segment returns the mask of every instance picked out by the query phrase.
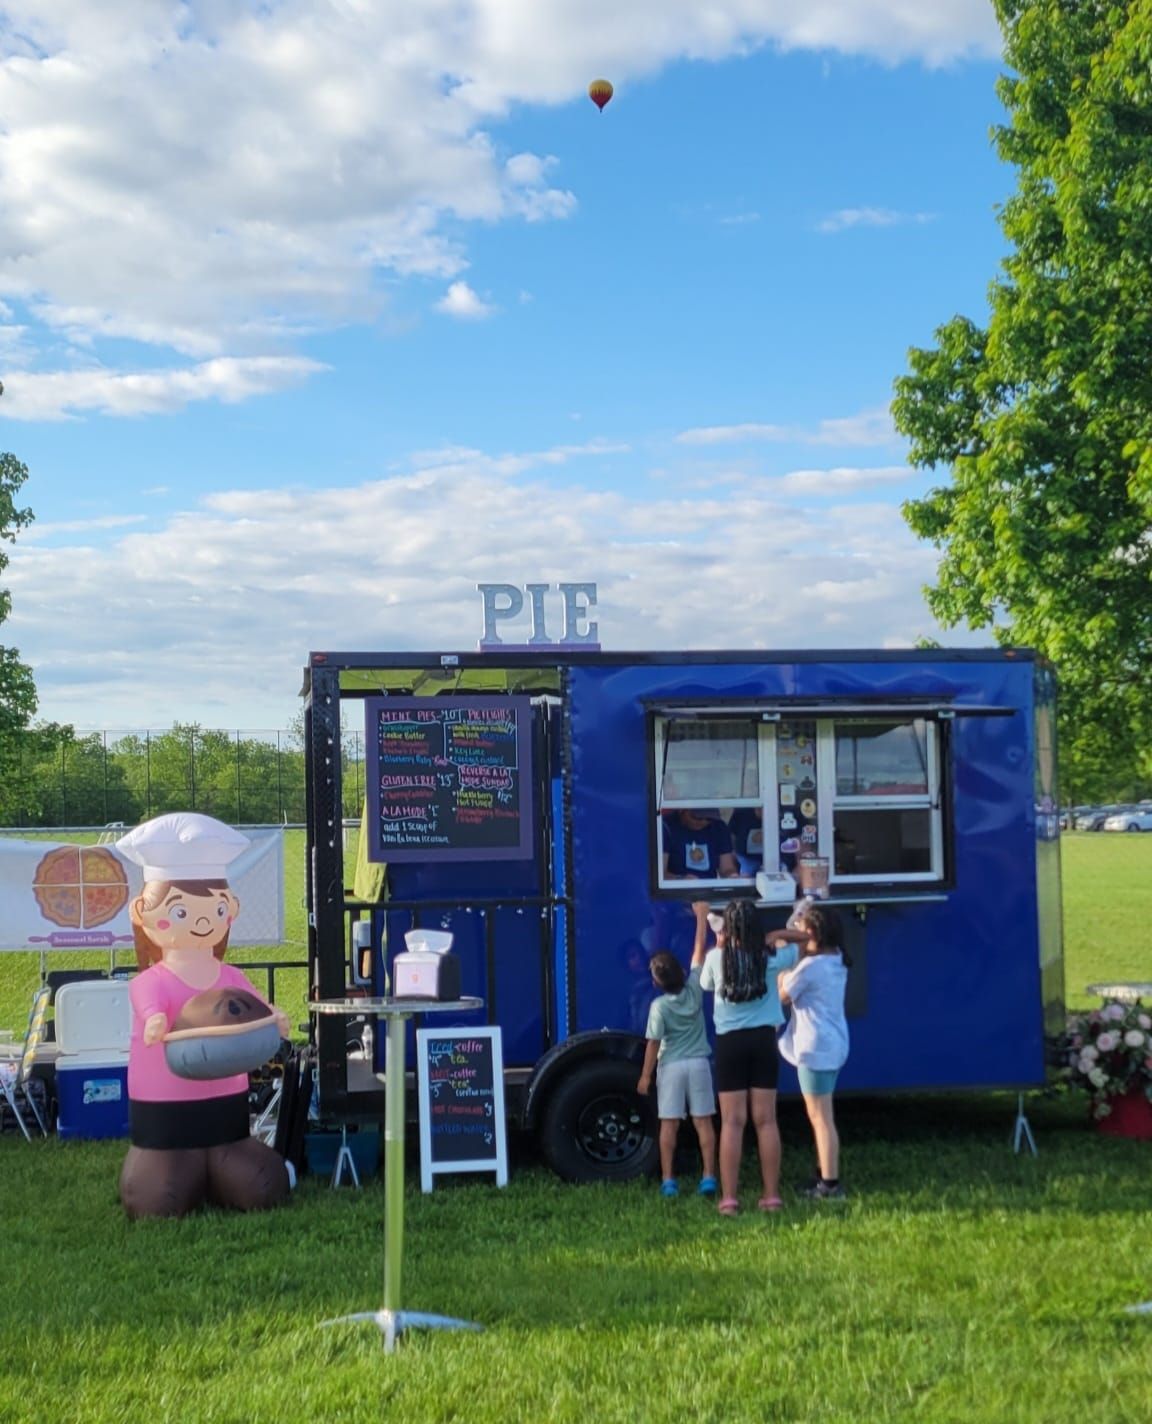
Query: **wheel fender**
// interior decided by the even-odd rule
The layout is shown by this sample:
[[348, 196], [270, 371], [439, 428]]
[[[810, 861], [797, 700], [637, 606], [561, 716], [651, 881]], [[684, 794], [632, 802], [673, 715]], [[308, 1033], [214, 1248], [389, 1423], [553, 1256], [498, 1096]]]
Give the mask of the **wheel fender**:
[[645, 1053], [645, 1041], [642, 1037], [622, 1031], [604, 1029], [579, 1033], [550, 1049], [537, 1063], [527, 1087], [523, 1115], [523, 1126], [531, 1131], [536, 1127], [548, 1099], [560, 1081], [575, 1068], [591, 1060], [609, 1058], [635, 1063], [638, 1077]]

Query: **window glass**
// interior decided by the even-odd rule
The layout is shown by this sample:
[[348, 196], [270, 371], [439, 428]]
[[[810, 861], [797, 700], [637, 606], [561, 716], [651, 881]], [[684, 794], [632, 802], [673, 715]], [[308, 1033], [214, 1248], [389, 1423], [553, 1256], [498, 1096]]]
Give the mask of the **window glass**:
[[757, 796], [759, 789], [756, 729], [751, 720], [676, 720], [665, 723], [665, 752], [661, 788], [661, 806], [672, 802], [725, 803], [731, 800]]
[[931, 811], [927, 809], [865, 809], [853, 810], [838, 808], [834, 817], [834, 874], [845, 876], [880, 877], [928, 873], [932, 870], [931, 855]]
[[838, 796], [883, 796], [902, 797], [927, 795], [929, 790], [926, 723], [918, 721], [845, 723], [835, 723], [836, 761], [836, 792]]

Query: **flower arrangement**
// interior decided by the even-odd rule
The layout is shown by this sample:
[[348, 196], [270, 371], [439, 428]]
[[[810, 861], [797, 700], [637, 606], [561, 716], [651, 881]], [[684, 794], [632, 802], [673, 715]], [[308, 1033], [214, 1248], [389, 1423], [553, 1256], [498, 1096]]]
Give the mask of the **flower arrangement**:
[[1100, 1009], [1068, 1018], [1067, 1073], [1069, 1081], [1088, 1090], [1091, 1096], [1094, 1116], [1102, 1119], [1112, 1113], [1111, 1099], [1141, 1090], [1152, 1103], [1152, 1014], [1143, 1005], [1109, 1002]]

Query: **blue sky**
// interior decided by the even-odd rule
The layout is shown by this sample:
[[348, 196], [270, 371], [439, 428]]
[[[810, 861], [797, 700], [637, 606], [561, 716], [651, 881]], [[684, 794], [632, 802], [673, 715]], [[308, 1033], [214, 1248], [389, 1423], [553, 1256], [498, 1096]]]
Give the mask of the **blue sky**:
[[[310, 648], [472, 648], [480, 630], [479, 581], [597, 581], [601, 642], [611, 648], [897, 646], [937, 630], [919, 594], [935, 560], [903, 527], [898, 505], [931, 482], [910, 469], [885, 411], [907, 350], [958, 310], [980, 319], [1003, 246], [993, 211], [1013, 186], [988, 137], [999, 116], [995, 25], [983, 0], [942, 0], [925, 16], [907, 0], [812, 0], [800, 20], [778, 0], [639, 0], [628, 10], [556, 0], [434, 0], [368, 7], [290, 0], [277, 6], [109, 0], [96, 23], [81, 0], [16, 1], [0, 13], [0, 439], [31, 468], [24, 495], [37, 520], [11, 550], [12, 615], [3, 634], [35, 668], [43, 716], [89, 728], [163, 727], [178, 719], [237, 728], [281, 728], [296, 712], [301, 669]], [[602, 116], [583, 91], [601, 73], [617, 86]]]

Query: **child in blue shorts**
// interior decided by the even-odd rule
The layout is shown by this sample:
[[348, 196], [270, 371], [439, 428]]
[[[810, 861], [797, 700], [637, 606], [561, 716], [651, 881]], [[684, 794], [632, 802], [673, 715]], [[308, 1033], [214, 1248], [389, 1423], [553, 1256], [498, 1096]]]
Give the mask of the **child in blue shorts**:
[[[660, 1125], [661, 1193], [672, 1198], [680, 1193], [673, 1164], [681, 1120], [690, 1114], [696, 1131], [702, 1159], [702, 1177], [697, 1191], [703, 1195], [714, 1195], [717, 1188], [715, 1173], [716, 1144], [714, 1123], [715, 1103], [700, 981], [703, 937], [697, 934], [697, 945], [687, 977], [679, 960], [666, 950], [653, 955], [649, 965], [653, 982], [662, 992], [651, 1005], [646, 1031], [647, 1042], [643, 1066], [637, 1086], [640, 1095], [649, 1093], [653, 1072], [657, 1070], [657, 1100]], [[706, 903], [695, 908], [698, 919], [708, 911]]]
[[794, 917], [795, 928], [805, 935], [800, 947], [801, 957], [796, 967], [777, 976], [781, 1002], [791, 1006], [791, 1017], [779, 1040], [780, 1055], [797, 1067], [800, 1086], [815, 1138], [820, 1176], [805, 1194], [817, 1200], [840, 1199], [845, 1195], [839, 1179], [839, 1139], [833, 1112], [833, 1094], [839, 1071], [848, 1056], [849, 1039], [844, 1006], [849, 961], [841, 946], [843, 927], [834, 908], [806, 901]]

